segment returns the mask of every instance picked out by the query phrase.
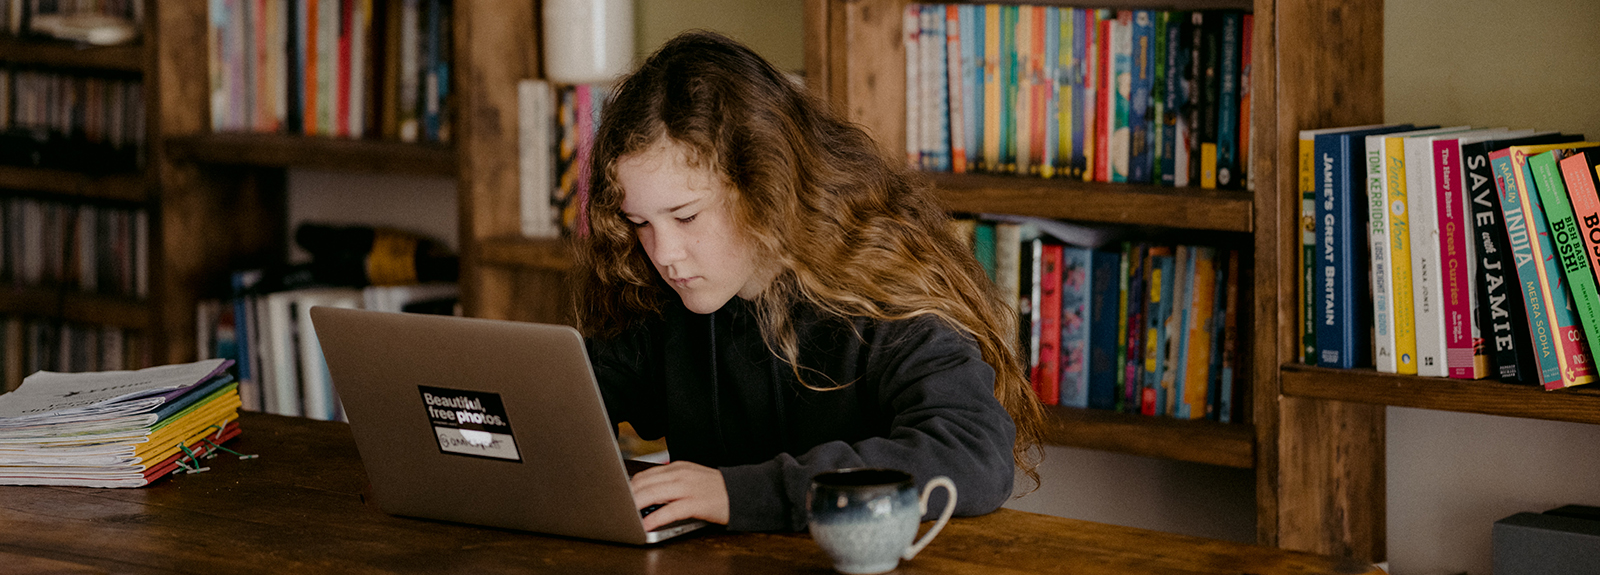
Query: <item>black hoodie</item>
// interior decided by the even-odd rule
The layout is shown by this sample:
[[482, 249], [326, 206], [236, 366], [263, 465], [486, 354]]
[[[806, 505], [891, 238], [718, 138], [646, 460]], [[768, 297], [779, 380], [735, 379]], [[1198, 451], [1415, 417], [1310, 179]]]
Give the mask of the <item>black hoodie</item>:
[[[613, 339], [586, 342], [612, 423], [629, 422], [646, 440], [667, 436], [673, 458], [720, 469], [729, 494], [729, 529], [742, 531], [799, 530], [806, 528], [805, 500], [811, 477], [821, 472], [848, 467], [888, 467], [910, 472], [920, 487], [935, 476], [947, 476], [958, 486], [957, 515], [978, 515], [996, 510], [1012, 494], [1014, 423], [993, 395], [994, 371], [983, 359], [975, 341], [932, 315], [897, 321], [818, 319], [815, 314], [801, 313], [794, 318], [799, 343], [802, 385], [792, 368], [765, 345], [747, 302], [737, 297], [709, 315], [693, 314], [676, 301], [661, 315]], [[930, 517], [944, 508], [943, 489], [929, 501]]]

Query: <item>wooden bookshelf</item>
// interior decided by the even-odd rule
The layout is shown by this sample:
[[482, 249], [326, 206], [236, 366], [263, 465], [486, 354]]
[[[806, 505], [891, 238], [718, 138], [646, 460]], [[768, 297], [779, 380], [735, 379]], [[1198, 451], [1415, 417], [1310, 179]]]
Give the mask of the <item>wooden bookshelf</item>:
[[929, 175], [947, 208], [954, 212], [1015, 214], [1098, 223], [1155, 226], [1180, 229], [1249, 232], [1253, 229], [1252, 196], [1246, 191], [1173, 188], [1150, 185], [1115, 184], [986, 174], [956, 174], [938, 173]]
[[56, 318], [75, 323], [109, 325], [127, 329], [142, 330], [151, 327], [152, 310], [146, 303], [132, 298], [99, 295], [40, 288], [9, 288], [0, 288], [0, 315], [15, 315], [44, 318]]
[[65, 41], [42, 38], [20, 38], [9, 36], [0, 36], [0, 62], [17, 65], [53, 68], [72, 68], [81, 71], [92, 71], [128, 73], [142, 73], [145, 65], [146, 49], [141, 43], [104, 47], [91, 46]]
[[1253, 426], [1245, 424], [1226, 424], [1204, 420], [1181, 420], [1164, 417], [1153, 417], [1102, 410], [1051, 406], [1047, 408], [1050, 419], [1046, 439], [1050, 444], [1099, 450], [1181, 461], [1247, 469], [1254, 467], [1255, 446]]
[[1600, 422], [1600, 389], [1583, 386], [1547, 392], [1540, 386], [1508, 384], [1492, 380], [1467, 380], [1381, 373], [1370, 369], [1342, 370], [1290, 364], [1283, 367], [1282, 383], [1284, 395], [1357, 403], [1595, 424]]
[[420, 174], [455, 177], [457, 168], [455, 152], [450, 146], [381, 140], [343, 139], [294, 135], [255, 133], [206, 133], [166, 139], [165, 147], [172, 160], [208, 164], [285, 168], [289, 167], [349, 171]]
[[0, 166], [0, 184], [7, 189], [49, 193], [85, 199], [108, 200], [127, 202], [143, 202], [149, 199], [147, 182], [143, 174], [136, 173], [122, 173], [99, 175], [64, 170], [10, 166]]

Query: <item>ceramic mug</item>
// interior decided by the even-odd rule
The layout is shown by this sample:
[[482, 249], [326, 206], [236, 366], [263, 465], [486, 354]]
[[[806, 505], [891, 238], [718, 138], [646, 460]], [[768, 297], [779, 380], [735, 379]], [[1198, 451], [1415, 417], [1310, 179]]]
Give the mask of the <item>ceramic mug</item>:
[[[941, 476], [929, 480], [919, 496], [911, 475], [897, 469], [855, 468], [822, 473], [813, 478], [808, 495], [809, 529], [813, 538], [831, 558], [837, 571], [852, 575], [878, 574], [893, 570], [901, 559], [910, 560], [932, 540], [948, 521], [956, 504], [956, 488], [949, 478]], [[913, 543], [921, 517], [926, 513], [929, 496], [935, 487], [944, 487], [950, 496], [938, 520], [921, 539]]]

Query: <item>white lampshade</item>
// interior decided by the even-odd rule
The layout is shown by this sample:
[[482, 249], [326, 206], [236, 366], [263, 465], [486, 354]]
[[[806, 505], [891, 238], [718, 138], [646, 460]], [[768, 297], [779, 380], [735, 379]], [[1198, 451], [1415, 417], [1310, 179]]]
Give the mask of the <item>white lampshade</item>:
[[547, 80], [567, 84], [608, 82], [631, 70], [634, 55], [633, 0], [543, 0], [544, 54]]

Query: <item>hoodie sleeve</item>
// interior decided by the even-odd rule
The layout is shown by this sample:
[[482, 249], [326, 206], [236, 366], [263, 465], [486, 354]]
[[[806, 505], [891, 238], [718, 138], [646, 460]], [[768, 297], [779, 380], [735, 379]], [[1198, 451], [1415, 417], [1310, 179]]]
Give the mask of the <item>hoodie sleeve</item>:
[[665, 413], [658, 407], [664, 403], [659, 386], [645, 385], [651, 350], [648, 331], [639, 327], [612, 338], [587, 338], [585, 344], [612, 427], [626, 420], [642, 438], [652, 440], [662, 437], [667, 432]]
[[[888, 467], [912, 473], [919, 489], [935, 476], [948, 476], [957, 486], [956, 514], [966, 516], [989, 513], [1001, 507], [1013, 490], [1015, 423], [993, 395], [995, 372], [983, 359], [975, 341], [932, 315], [881, 324], [869, 337], [865, 369], [855, 385], [869, 385], [872, 398], [890, 419], [888, 434], [851, 443], [836, 441], [821, 444], [799, 455], [785, 454], [758, 464], [720, 468], [731, 500], [729, 530], [805, 530], [808, 512], [806, 506], [811, 477], [821, 472], [850, 467]], [[936, 518], [945, 506], [945, 494], [941, 488], [929, 500], [929, 516]]]

